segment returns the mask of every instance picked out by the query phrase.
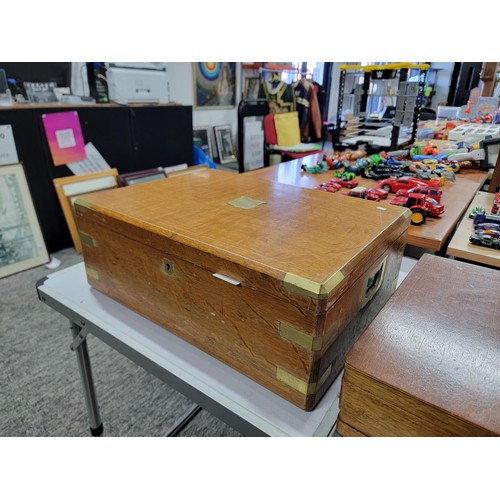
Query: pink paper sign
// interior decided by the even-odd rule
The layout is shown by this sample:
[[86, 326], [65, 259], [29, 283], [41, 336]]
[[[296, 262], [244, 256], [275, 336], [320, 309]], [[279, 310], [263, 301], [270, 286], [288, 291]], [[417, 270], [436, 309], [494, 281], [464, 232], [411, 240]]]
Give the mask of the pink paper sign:
[[72, 162], [86, 159], [85, 146], [77, 111], [66, 112], [43, 114], [42, 118], [47, 138], [53, 161], [55, 166], [63, 165]]

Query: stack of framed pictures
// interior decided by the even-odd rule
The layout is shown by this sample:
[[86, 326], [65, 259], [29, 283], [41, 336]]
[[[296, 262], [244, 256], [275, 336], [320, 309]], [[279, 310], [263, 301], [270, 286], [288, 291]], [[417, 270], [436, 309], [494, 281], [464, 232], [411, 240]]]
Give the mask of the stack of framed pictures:
[[0, 166], [0, 278], [26, 270], [49, 262], [50, 260], [32, 200], [22, 163]]
[[222, 125], [213, 127], [215, 136], [216, 148], [213, 147], [211, 138], [210, 127], [206, 126], [193, 127], [193, 138], [198, 139], [201, 144], [200, 149], [211, 159], [218, 157], [220, 164], [225, 164], [235, 162], [237, 161], [237, 154], [235, 144], [233, 140], [232, 130], [230, 125]]
[[154, 169], [148, 169], [125, 174], [118, 175], [118, 184], [120, 187], [133, 185], [154, 180], [166, 178], [167, 174], [163, 168], [164, 167], [158, 167]]

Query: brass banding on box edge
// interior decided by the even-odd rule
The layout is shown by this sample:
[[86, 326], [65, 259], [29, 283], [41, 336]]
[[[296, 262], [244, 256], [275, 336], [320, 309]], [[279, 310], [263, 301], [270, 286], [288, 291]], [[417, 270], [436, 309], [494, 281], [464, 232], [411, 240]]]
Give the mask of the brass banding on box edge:
[[86, 209], [90, 208], [92, 204], [88, 201], [84, 199], [79, 197], [74, 201], [74, 205], [77, 206], [79, 206]]
[[85, 265], [85, 270], [87, 275], [91, 278], [97, 280], [99, 280], [99, 275], [98, 271], [90, 267], [86, 266]]
[[316, 394], [324, 383], [325, 383], [331, 373], [332, 367], [330, 364], [317, 382], [309, 383], [279, 367], [277, 367], [276, 372], [276, 378], [285, 384], [299, 392], [307, 396]]
[[344, 279], [344, 274], [339, 270], [333, 274], [326, 280], [322, 284], [309, 279], [287, 272], [283, 281], [286, 288], [313, 298], [326, 298]]
[[281, 337], [286, 339], [298, 345], [311, 351], [317, 351], [322, 349], [323, 343], [323, 337], [314, 337], [309, 333], [299, 329], [285, 322], [280, 321], [279, 326], [279, 332]]
[[95, 241], [93, 237], [88, 234], [81, 231], [79, 231], [79, 233], [80, 239], [82, 244], [90, 248], [93, 248], [97, 246]]

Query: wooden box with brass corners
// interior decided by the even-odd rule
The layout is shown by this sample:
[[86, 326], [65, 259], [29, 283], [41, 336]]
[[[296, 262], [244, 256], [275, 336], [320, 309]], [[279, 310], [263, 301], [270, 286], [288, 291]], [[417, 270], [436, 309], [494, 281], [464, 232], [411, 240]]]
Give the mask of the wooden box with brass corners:
[[205, 170], [191, 175], [152, 181], [148, 183], [83, 196], [75, 202], [77, 224], [81, 239], [87, 276], [91, 286], [164, 327], [304, 410], [312, 410], [342, 369], [344, 355], [392, 294], [396, 285], [410, 220], [408, 210], [400, 207], [381, 207], [376, 202], [283, 184], [253, 177], [215, 170]]

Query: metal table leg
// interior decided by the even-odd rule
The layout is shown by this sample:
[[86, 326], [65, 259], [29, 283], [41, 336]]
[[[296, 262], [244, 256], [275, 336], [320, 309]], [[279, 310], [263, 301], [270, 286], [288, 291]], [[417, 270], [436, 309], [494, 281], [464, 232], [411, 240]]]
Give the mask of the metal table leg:
[[166, 437], [172, 437], [177, 436], [180, 431], [200, 412], [202, 408], [195, 404], [188, 409], [173, 425], [167, 432]]
[[76, 354], [82, 383], [83, 387], [85, 400], [90, 422], [90, 431], [92, 436], [100, 436], [103, 432], [103, 426], [99, 410], [95, 388], [92, 375], [91, 367], [86, 340], [87, 331], [75, 323], [70, 321], [72, 335], [74, 339], [71, 348]]

